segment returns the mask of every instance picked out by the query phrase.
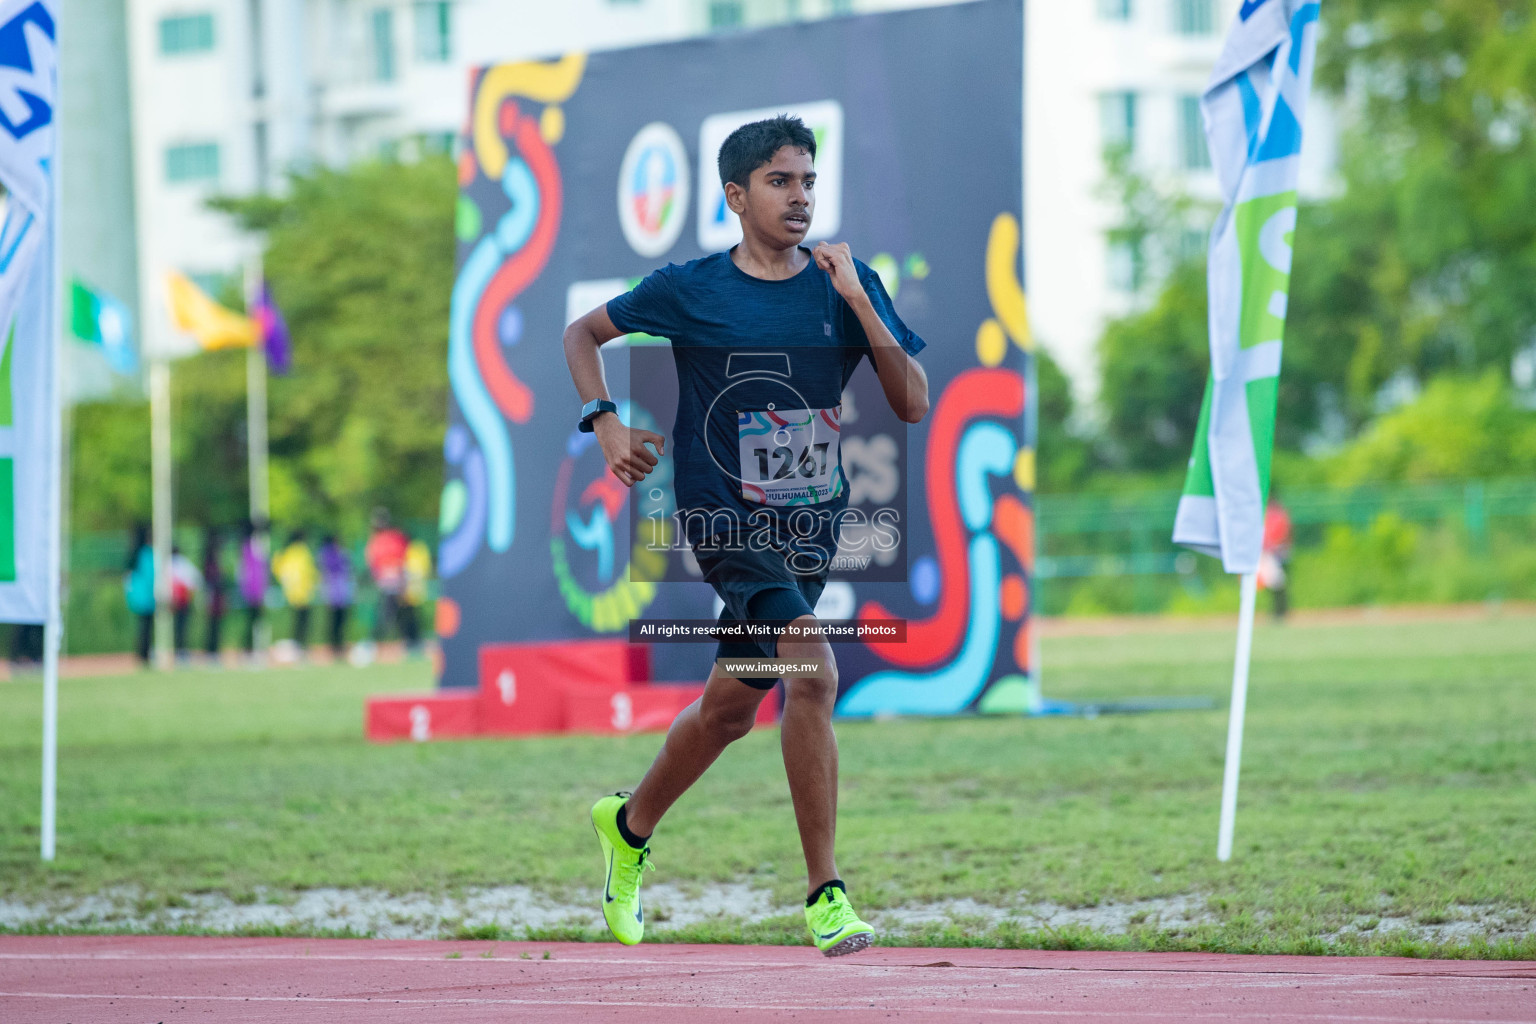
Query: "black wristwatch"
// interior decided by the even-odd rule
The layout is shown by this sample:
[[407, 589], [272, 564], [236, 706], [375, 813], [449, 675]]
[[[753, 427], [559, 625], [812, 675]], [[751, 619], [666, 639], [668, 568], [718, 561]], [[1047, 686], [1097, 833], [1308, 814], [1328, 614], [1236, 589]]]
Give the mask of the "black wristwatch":
[[614, 402], [604, 399], [597, 399], [587, 403], [583, 408], [580, 421], [578, 427], [579, 431], [589, 433], [594, 432], [593, 420], [599, 415], [605, 412], [617, 413], [617, 406]]

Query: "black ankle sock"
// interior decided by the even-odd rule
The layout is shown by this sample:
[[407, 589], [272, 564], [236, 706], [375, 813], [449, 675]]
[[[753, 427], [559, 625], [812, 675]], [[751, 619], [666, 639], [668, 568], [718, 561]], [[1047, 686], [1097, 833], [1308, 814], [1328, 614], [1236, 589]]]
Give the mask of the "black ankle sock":
[[616, 822], [617, 828], [621, 836], [628, 845], [637, 850], [643, 849], [647, 846], [650, 836], [641, 837], [634, 834], [628, 826], [626, 813], [627, 805], [621, 805], [617, 813]]
[[843, 891], [846, 896], [846, 887], [844, 883], [841, 879], [833, 879], [817, 888], [806, 900], [806, 906], [809, 907], [815, 904], [828, 889], [834, 888]]

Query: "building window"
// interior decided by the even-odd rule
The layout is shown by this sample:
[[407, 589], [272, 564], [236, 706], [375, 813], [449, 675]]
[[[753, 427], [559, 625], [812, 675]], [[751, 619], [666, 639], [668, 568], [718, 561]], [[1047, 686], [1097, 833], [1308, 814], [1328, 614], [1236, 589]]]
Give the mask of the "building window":
[[215, 143], [194, 143], [169, 147], [166, 151], [166, 180], [171, 183], [206, 182], [217, 182], [220, 173], [219, 146]]
[[713, 30], [720, 30], [741, 27], [745, 21], [744, 6], [741, 0], [711, 0], [708, 10], [709, 28]]
[[370, 34], [373, 80], [380, 82], [391, 82], [395, 80], [395, 63], [393, 21], [393, 11], [388, 8], [377, 8], [370, 13]]
[[1135, 151], [1138, 97], [1136, 93], [1127, 90], [1103, 94], [1100, 99], [1101, 130], [1105, 149], [1123, 149], [1128, 152]]
[[208, 13], [164, 17], [159, 22], [159, 40], [161, 55], [180, 55], [212, 51], [214, 44], [214, 32], [213, 15]]
[[1132, 0], [1098, 0], [1097, 5], [1099, 16], [1105, 20], [1124, 21], [1130, 21], [1133, 15]]
[[449, 61], [451, 53], [451, 42], [450, 2], [419, 2], [414, 5], [414, 20], [415, 54], [418, 61], [428, 63], [441, 63]]
[[1180, 34], [1195, 36], [1214, 34], [1216, 28], [1214, 6], [1213, 0], [1174, 0], [1172, 7], [1173, 12], [1174, 30]]
[[1145, 269], [1142, 248], [1136, 241], [1120, 239], [1110, 241], [1107, 251], [1107, 275], [1110, 286], [1113, 290], [1124, 293], [1135, 293], [1140, 291], [1144, 283]]
[[1179, 150], [1182, 167], [1187, 170], [1206, 170], [1212, 166], [1208, 149], [1200, 103], [1200, 97], [1191, 95], [1179, 97]]

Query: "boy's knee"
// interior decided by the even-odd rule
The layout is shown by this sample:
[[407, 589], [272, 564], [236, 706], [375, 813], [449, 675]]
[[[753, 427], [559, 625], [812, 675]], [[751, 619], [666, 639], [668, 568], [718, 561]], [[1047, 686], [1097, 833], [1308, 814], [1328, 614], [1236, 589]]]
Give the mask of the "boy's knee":
[[731, 707], [707, 702], [702, 705], [700, 712], [704, 726], [708, 732], [729, 742], [742, 738], [749, 733], [755, 724], [756, 708]]
[[839, 678], [836, 664], [829, 649], [818, 657], [820, 665], [815, 671], [792, 675], [786, 674], [784, 681], [787, 698], [808, 700], [820, 703], [833, 703], [837, 695]]

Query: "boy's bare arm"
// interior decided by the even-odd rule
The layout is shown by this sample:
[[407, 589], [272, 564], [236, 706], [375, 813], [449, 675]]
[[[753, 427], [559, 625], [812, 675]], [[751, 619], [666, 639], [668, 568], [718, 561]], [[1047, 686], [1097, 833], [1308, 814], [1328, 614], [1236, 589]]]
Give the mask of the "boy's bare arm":
[[820, 242], [812, 253], [818, 265], [832, 277], [833, 285], [857, 316], [871, 345], [871, 357], [888, 403], [899, 418], [908, 423], [920, 422], [929, 410], [928, 380], [920, 364], [903, 349], [875, 310], [859, 279], [848, 244]]
[[[563, 343], [568, 367], [583, 405], [597, 399], [610, 400], [599, 346], [623, 333], [613, 325], [605, 305], [596, 308], [573, 322], [565, 331]], [[659, 455], [664, 453], [664, 437], [656, 432], [626, 427], [616, 414], [604, 412], [593, 419], [592, 426], [610, 471], [627, 486], [631, 486], [648, 475], [657, 464]], [[647, 443], [655, 447], [655, 454], [646, 447]]]

